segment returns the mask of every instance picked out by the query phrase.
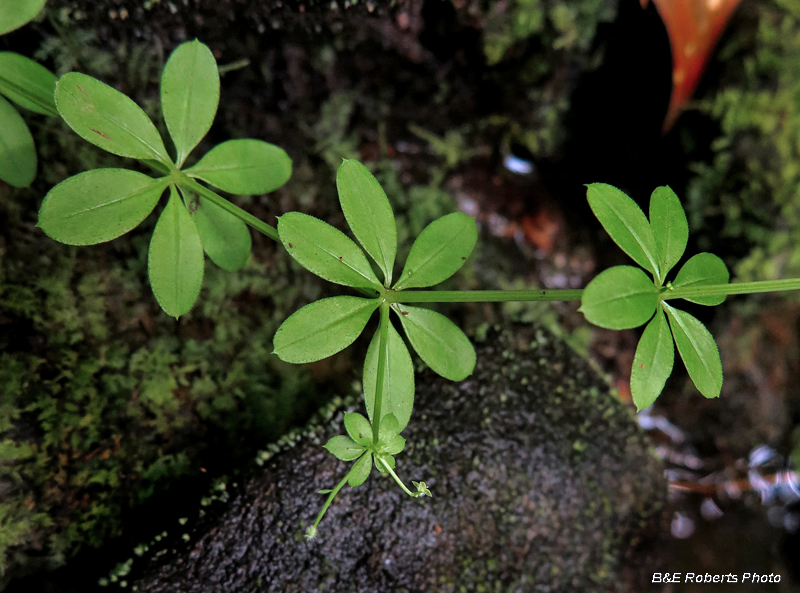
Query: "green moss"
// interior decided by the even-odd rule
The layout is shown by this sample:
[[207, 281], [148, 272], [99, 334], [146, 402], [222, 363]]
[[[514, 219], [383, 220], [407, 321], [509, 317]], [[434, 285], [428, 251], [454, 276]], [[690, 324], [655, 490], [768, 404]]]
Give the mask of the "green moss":
[[743, 281], [796, 276], [800, 273], [800, 203], [797, 198], [800, 186], [800, 101], [800, 4], [788, 1], [773, 1], [751, 5], [721, 50], [718, 59], [726, 64], [721, 80], [723, 84], [711, 91], [701, 104], [702, 110], [720, 124], [721, 134], [712, 145], [713, 157], [710, 163], [695, 164], [696, 176], [689, 185], [687, 192], [690, 223], [694, 230], [706, 234], [702, 248], [708, 248], [720, 226], [720, 239], [749, 244], [751, 250], [736, 266], [736, 276]]

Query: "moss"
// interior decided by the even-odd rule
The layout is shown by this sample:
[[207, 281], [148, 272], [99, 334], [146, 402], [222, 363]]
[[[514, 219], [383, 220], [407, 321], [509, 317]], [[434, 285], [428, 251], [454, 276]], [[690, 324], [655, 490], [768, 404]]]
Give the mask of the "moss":
[[741, 258], [736, 267], [736, 276], [743, 281], [798, 276], [800, 271], [800, 202], [796, 199], [800, 188], [800, 146], [797, 141], [800, 131], [800, 104], [797, 99], [800, 88], [800, 10], [795, 2], [745, 3], [718, 57], [717, 75], [721, 84], [712, 86], [700, 105], [701, 109], [719, 124], [721, 133], [712, 145], [713, 156], [710, 163], [695, 163], [697, 174], [688, 187], [688, 208], [692, 229], [704, 233], [700, 248], [707, 249], [712, 243], [733, 246], [734, 252]]

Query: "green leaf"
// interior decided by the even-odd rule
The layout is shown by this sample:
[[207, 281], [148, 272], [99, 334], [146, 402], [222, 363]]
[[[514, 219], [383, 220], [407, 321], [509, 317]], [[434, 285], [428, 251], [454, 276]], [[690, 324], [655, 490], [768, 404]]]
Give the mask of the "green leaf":
[[354, 464], [349, 473], [348, 484], [354, 488], [364, 483], [369, 476], [372, 468], [372, 453], [370, 451], [364, 455]]
[[425, 496], [432, 497], [432, 495], [425, 482], [420, 482], [412, 481], [412, 483], [417, 489], [417, 497], [421, 496]]
[[202, 285], [204, 265], [203, 249], [197, 227], [173, 185], [169, 201], [159, 218], [151, 239], [148, 257], [148, 273], [153, 292], [159, 304], [166, 313], [176, 318], [188, 312], [197, 300]]
[[337, 187], [341, 206], [346, 219], [354, 235], [364, 249], [377, 264], [383, 273], [385, 286], [390, 286], [397, 247], [397, 231], [393, 211], [384, 191], [376, 179], [363, 164], [355, 160], [344, 160], [337, 172]]
[[36, 17], [45, 4], [46, 0], [4, 0], [0, 2], [0, 35], [5, 34], [24, 25]]
[[591, 323], [604, 328], [618, 330], [637, 327], [648, 321], [656, 310], [658, 289], [641, 269], [630, 266], [615, 266], [604, 271], [592, 280], [583, 292], [580, 310]]
[[714, 398], [720, 395], [723, 378], [721, 361], [718, 349], [712, 335], [701, 322], [691, 315], [685, 312], [674, 308], [664, 303], [675, 342], [681, 357], [692, 380], [699, 391], [707, 398]]
[[379, 299], [367, 299], [349, 296], [340, 296], [320, 300], [305, 306], [286, 319], [276, 332], [274, 339], [274, 351], [281, 360], [292, 363], [305, 363], [317, 361], [337, 353], [351, 344], [361, 333], [371, 315], [379, 306]]
[[0, 179], [15, 187], [26, 187], [32, 182], [36, 175], [37, 159], [33, 138], [24, 120], [14, 107], [0, 96]]
[[54, 187], [45, 197], [40, 210], [38, 225], [50, 237], [60, 242], [72, 245], [90, 245], [112, 240], [135, 228], [152, 212], [168, 183], [166, 178], [154, 179], [144, 174], [126, 169], [113, 169], [107, 168], [87, 171], [71, 177]]
[[43, 115], [58, 115], [56, 108], [54, 96], [57, 78], [48, 70], [36, 62], [24, 56], [11, 52], [0, 52], [0, 93], [22, 107]]
[[[399, 427], [398, 432], [402, 431], [407, 425], [412, 411], [415, 391], [413, 362], [403, 339], [390, 322], [387, 342], [388, 356], [386, 366], [381, 410], [384, 417], [389, 414], [394, 415]], [[363, 387], [366, 406], [370, 420], [374, 421], [373, 415], [375, 398], [380, 344], [380, 332], [378, 328], [371, 341], [366, 354], [363, 372]]]
[[[683, 265], [672, 284], [673, 288], [722, 284], [727, 284], [729, 280], [729, 273], [723, 261], [718, 257], [710, 253], [701, 253], [694, 256]], [[688, 301], [703, 305], [712, 306], [721, 304], [726, 299], [725, 295], [718, 296], [690, 297], [683, 297]]]
[[198, 207], [193, 214], [204, 250], [215, 264], [227, 271], [235, 271], [244, 266], [251, 253], [251, 236], [247, 225], [240, 219], [207, 199], [200, 197], [198, 201]]
[[363, 447], [370, 447], [373, 442], [372, 437], [373, 433], [371, 424], [364, 416], [358, 413], [346, 413], [344, 417], [344, 425], [351, 439]]
[[89, 142], [113, 154], [120, 156], [144, 160], [152, 159], [171, 165], [171, 161], [168, 156], [161, 137], [146, 113], [133, 101], [122, 93], [92, 77], [76, 72], [71, 72], [61, 77], [56, 84], [55, 100], [59, 112], [66, 122], [76, 133]]
[[448, 379], [455, 381], [463, 380], [472, 373], [476, 360], [474, 348], [464, 333], [452, 322], [444, 316], [432, 310], [396, 304], [392, 306], [398, 315], [411, 344], [422, 359], [434, 372]]
[[587, 196], [591, 209], [613, 241], [627, 254], [642, 267], [648, 270], [656, 276], [660, 284], [662, 280], [658, 263], [653, 235], [649, 222], [637, 204], [623, 192], [607, 184], [596, 183], [587, 185]]
[[269, 193], [284, 185], [292, 174], [292, 161], [283, 149], [263, 141], [251, 139], [239, 139], [225, 142], [214, 147], [196, 164], [184, 172], [193, 177], [198, 178], [224, 191], [238, 195], [253, 195]]
[[381, 423], [379, 427], [379, 441], [386, 442], [399, 433], [401, 429], [398, 420], [391, 412], [382, 416]]
[[394, 287], [397, 290], [416, 287], [426, 287], [435, 285], [447, 279], [459, 270], [471, 253], [477, 240], [477, 227], [473, 218], [463, 213], [453, 213], [438, 219], [430, 224], [422, 231], [413, 244], [401, 276]]
[[636, 350], [633, 362], [630, 383], [632, 397], [637, 409], [641, 410], [650, 406], [660, 394], [672, 370], [674, 363], [674, 347], [669, 327], [663, 311], [659, 309], [654, 317], [645, 328]]
[[297, 212], [290, 212], [278, 218], [278, 232], [282, 243], [291, 256], [306, 269], [330, 282], [352, 287], [368, 287], [380, 289], [381, 285], [362, 250], [342, 232], [330, 225], [314, 217]]
[[344, 461], [351, 461], [357, 459], [365, 452], [365, 448], [353, 441], [349, 436], [339, 435], [331, 438], [324, 447], [338, 459]]
[[164, 67], [161, 83], [161, 100], [164, 119], [176, 149], [176, 164], [180, 169], [186, 157], [207, 133], [212, 125], [219, 103], [220, 89], [219, 75], [215, 59], [209, 48], [197, 40], [180, 44], [173, 52]]
[[403, 451], [405, 447], [406, 441], [401, 435], [397, 434], [384, 441], [385, 452], [391, 455], [396, 455]]
[[329, 494], [333, 491], [330, 489], [323, 489], [318, 491], [318, 494]]
[[669, 187], [657, 187], [651, 195], [649, 212], [650, 224], [653, 234], [660, 272], [662, 282], [666, 278], [667, 274], [680, 259], [686, 248], [688, 241], [688, 224], [684, 210], [678, 197]]
[[376, 459], [375, 466], [381, 474], [387, 474], [388, 472], [385, 468], [382, 463], [378, 463], [378, 458], [384, 462], [393, 470], [395, 469], [395, 460], [393, 456], [389, 454], [385, 453], [378, 456], [376, 454]]

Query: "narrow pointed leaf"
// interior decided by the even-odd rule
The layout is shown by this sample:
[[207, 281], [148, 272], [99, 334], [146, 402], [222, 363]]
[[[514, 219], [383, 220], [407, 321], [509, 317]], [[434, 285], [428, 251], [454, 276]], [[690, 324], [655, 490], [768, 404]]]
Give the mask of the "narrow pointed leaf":
[[438, 219], [430, 224], [422, 231], [413, 244], [401, 276], [394, 288], [398, 290], [407, 288], [432, 286], [446, 280], [460, 269], [471, 253], [477, 240], [477, 227], [473, 218], [463, 213], [453, 213]]
[[89, 142], [113, 154], [120, 156], [144, 160], [155, 160], [167, 164], [171, 164], [162, 140], [154, 125], [144, 111], [133, 101], [122, 93], [92, 77], [76, 72], [71, 72], [61, 77], [56, 84], [55, 100], [59, 112], [66, 122], [76, 133]]
[[667, 274], [680, 259], [686, 248], [688, 241], [688, 224], [684, 210], [678, 197], [669, 187], [657, 187], [651, 195], [649, 212], [650, 224], [654, 239], [662, 280], [666, 278]]
[[707, 398], [714, 398], [720, 395], [723, 378], [721, 360], [717, 346], [711, 334], [702, 323], [690, 314], [666, 305], [665, 306], [675, 343], [688, 372], [695, 386]]
[[406, 443], [405, 438], [398, 434], [395, 434], [385, 442], [385, 452], [391, 455], [396, 455], [403, 451]]
[[342, 435], [338, 435], [331, 438], [324, 447], [339, 460], [350, 461], [357, 459], [365, 452], [365, 448], [353, 441], [350, 437]]
[[0, 179], [15, 187], [26, 187], [32, 182], [36, 175], [37, 159], [33, 138], [24, 120], [14, 107], [7, 101], [0, 96]]
[[140, 224], [153, 210], [168, 184], [166, 178], [154, 179], [141, 173], [125, 169], [109, 169], [90, 170], [71, 177], [54, 187], [45, 197], [40, 210], [38, 225], [50, 237], [60, 242], [72, 245], [90, 245], [112, 240], [126, 233]]
[[57, 78], [54, 74], [36, 62], [24, 56], [11, 52], [0, 52], [0, 93], [23, 108], [45, 115], [58, 115], [56, 108], [54, 96]]
[[587, 320], [594, 324], [604, 328], [617, 330], [637, 327], [648, 321], [656, 310], [658, 289], [642, 270], [631, 266], [615, 266], [604, 271], [592, 280], [583, 292], [580, 311], [584, 313]]
[[672, 370], [674, 363], [674, 347], [671, 333], [663, 311], [659, 309], [654, 317], [645, 328], [636, 350], [633, 362], [630, 384], [632, 397], [637, 409], [641, 410], [650, 406], [660, 394]]
[[649, 222], [637, 204], [629, 197], [621, 191], [607, 184], [596, 183], [587, 185], [587, 196], [591, 209], [613, 241], [638, 264], [652, 273], [661, 280], [660, 272], [653, 235]]
[[436, 373], [448, 379], [455, 381], [463, 380], [473, 372], [476, 360], [475, 350], [466, 335], [452, 322], [444, 316], [431, 310], [396, 304], [395, 310], [412, 345], [422, 360]]
[[340, 296], [320, 300], [305, 306], [286, 319], [276, 332], [274, 339], [275, 353], [283, 360], [291, 363], [305, 363], [317, 361], [332, 355], [346, 348], [360, 335], [371, 315], [379, 305], [379, 299], [367, 299], [349, 296]]
[[380, 289], [381, 285], [366, 257], [361, 249], [343, 233], [334, 227], [314, 217], [297, 212], [290, 212], [278, 218], [278, 232], [282, 243], [290, 255], [306, 269], [328, 281], [351, 287], [369, 287]]
[[[385, 371], [384, 387], [383, 392], [384, 396], [381, 405], [382, 415], [393, 414], [399, 425], [398, 433], [407, 426], [412, 411], [415, 391], [413, 362], [403, 339], [390, 322], [387, 343], [388, 356]], [[367, 412], [371, 421], [376, 421], [373, 417], [379, 353], [379, 330], [376, 331], [366, 353], [363, 375], [363, 387]]]
[[344, 419], [344, 425], [351, 439], [358, 444], [364, 447], [368, 447], [372, 445], [372, 441], [373, 431], [369, 421], [362, 415], [358, 413], [346, 413]]
[[198, 203], [198, 207], [193, 214], [204, 250], [211, 260], [220, 267], [228, 271], [235, 271], [243, 267], [250, 255], [252, 241], [248, 227], [243, 221], [207, 199], [200, 197]]
[[180, 45], [173, 51], [164, 68], [161, 83], [161, 100], [164, 119], [177, 151], [176, 162], [178, 168], [182, 165], [186, 157], [207, 133], [211, 126], [218, 107], [220, 92], [219, 74], [214, 56], [207, 46], [195, 40]]
[[151, 239], [148, 256], [148, 273], [153, 292], [162, 309], [168, 314], [176, 318], [187, 313], [197, 300], [202, 285], [204, 266], [203, 248], [197, 228], [191, 216], [173, 186], [170, 198], [157, 223]]
[[0, 2], [0, 36], [24, 25], [36, 17], [45, 4], [46, 0], [4, 0]]
[[[729, 273], [723, 261], [717, 256], [710, 253], [701, 253], [694, 256], [683, 265], [672, 284], [674, 288], [682, 287], [727, 284], [729, 280]], [[721, 304], [726, 299], [725, 294], [720, 296], [686, 297], [686, 300], [702, 305], [713, 306]]]
[[349, 474], [348, 482], [350, 486], [354, 488], [364, 483], [369, 476], [372, 468], [372, 453], [368, 452], [359, 459], [354, 465]]
[[225, 142], [214, 147], [195, 165], [184, 171], [189, 175], [202, 180], [224, 191], [238, 195], [255, 195], [269, 193], [284, 185], [292, 174], [292, 161], [283, 149], [263, 141], [251, 139], [238, 139]]
[[397, 247], [397, 231], [393, 212], [385, 192], [376, 179], [363, 164], [354, 160], [345, 160], [337, 171], [337, 186], [341, 207], [350, 228], [358, 241], [367, 253], [377, 264], [383, 273], [385, 286], [390, 286]]

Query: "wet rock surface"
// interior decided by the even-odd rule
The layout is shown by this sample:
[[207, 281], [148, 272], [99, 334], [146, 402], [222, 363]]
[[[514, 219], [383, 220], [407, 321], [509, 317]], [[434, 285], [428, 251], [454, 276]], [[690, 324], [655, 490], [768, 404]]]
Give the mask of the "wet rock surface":
[[374, 471], [363, 487], [343, 489], [321, 523], [317, 540], [309, 542], [302, 536], [325, 500], [317, 491], [335, 486], [347, 469], [320, 447], [330, 436], [343, 433], [341, 409], [329, 421], [311, 430], [294, 445], [274, 454], [229, 501], [227, 509], [212, 523], [198, 528], [185, 552], [165, 560], [132, 586], [139, 592], [334, 591], [646, 591], [652, 572], [659, 569], [659, 544], [666, 535], [666, 487], [660, 463], [649, 453], [649, 442], [634, 421], [632, 412], [614, 397], [598, 374], [563, 342], [537, 326], [516, 324], [488, 330], [476, 339], [478, 362], [474, 375], [460, 383], [447, 382], [427, 370], [418, 375], [414, 417], [405, 431], [407, 449], [397, 457], [397, 472], [405, 481], [426, 480], [434, 498], [408, 499], [392, 481]]

